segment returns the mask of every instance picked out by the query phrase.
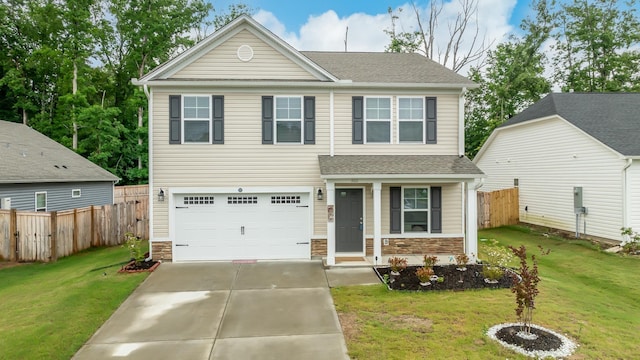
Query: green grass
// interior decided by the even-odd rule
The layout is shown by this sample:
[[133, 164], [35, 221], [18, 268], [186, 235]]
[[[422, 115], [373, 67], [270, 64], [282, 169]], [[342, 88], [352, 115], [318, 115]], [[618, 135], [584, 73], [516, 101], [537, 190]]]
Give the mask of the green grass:
[[64, 258], [54, 263], [41, 263], [25, 265], [0, 270], [0, 359], [69, 359], [107, 319], [149, 273], [117, 274], [123, 262], [129, 258], [128, 250], [121, 247], [106, 248], [94, 249]]
[[[393, 292], [380, 285], [336, 288], [331, 291], [343, 325], [347, 321], [349, 329], [345, 332], [349, 354], [354, 359], [414, 359], [437, 358], [466, 359], [525, 359], [525, 357], [503, 348], [484, 334], [488, 328], [500, 323], [517, 321], [514, 310], [516, 301], [509, 289], [456, 292], [435, 292], [415, 293]], [[480, 231], [479, 238], [495, 238], [503, 245], [526, 246], [529, 254], [539, 254], [538, 245], [551, 249], [550, 255], [539, 257], [540, 290], [533, 319], [534, 323], [564, 334], [578, 343], [579, 347], [572, 358], [577, 359], [636, 359], [640, 351], [640, 259], [603, 253], [587, 242], [548, 238], [519, 227], [505, 227]]]

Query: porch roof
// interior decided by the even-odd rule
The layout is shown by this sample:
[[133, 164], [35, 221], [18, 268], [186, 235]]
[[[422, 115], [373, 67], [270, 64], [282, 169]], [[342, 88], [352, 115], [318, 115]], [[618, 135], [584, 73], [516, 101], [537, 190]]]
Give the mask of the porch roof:
[[485, 177], [484, 173], [473, 163], [468, 158], [455, 155], [337, 155], [333, 156], [325, 155], [318, 155], [321, 178], [328, 179], [361, 178], [436, 178], [459, 179], [473, 179]]

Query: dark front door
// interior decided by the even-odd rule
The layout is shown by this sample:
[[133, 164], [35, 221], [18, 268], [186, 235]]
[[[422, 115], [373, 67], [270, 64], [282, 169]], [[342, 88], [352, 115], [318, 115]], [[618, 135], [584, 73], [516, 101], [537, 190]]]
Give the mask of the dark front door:
[[363, 196], [362, 189], [336, 189], [335, 201], [336, 211], [336, 252], [363, 252]]

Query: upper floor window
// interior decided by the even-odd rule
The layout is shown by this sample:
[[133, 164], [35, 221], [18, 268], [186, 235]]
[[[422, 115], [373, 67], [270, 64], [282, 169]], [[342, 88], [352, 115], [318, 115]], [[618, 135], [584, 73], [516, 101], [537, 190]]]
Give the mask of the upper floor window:
[[35, 195], [35, 211], [41, 212], [46, 212], [47, 210], [47, 192], [36, 192]]
[[302, 97], [298, 96], [277, 96], [275, 99], [275, 133], [276, 143], [293, 143], [302, 144], [303, 113], [302, 102]]
[[207, 96], [183, 96], [183, 143], [210, 143], [211, 115], [211, 105], [210, 103], [211, 97]]
[[424, 123], [425, 119], [424, 112], [424, 99], [420, 97], [400, 97], [398, 100], [398, 139], [399, 143], [424, 143]]
[[367, 143], [391, 143], [391, 97], [365, 97], [365, 137]]

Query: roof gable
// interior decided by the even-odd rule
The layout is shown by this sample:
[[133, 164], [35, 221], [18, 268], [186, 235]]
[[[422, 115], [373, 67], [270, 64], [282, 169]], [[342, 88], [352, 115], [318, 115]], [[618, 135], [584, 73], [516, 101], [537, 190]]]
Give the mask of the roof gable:
[[0, 183], [69, 182], [98, 181], [117, 181], [118, 177], [105, 170], [71, 150], [40, 133], [24, 125], [0, 120]]
[[516, 125], [541, 118], [557, 115], [612, 149], [625, 156], [640, 156], [640, 141], [637, 140], [640, 133], [640, 93], [552, 93], [529, 107], [503, 124], [499, 128]]
[[334, 76], [311, 61], [302, 55], [295, 49], [248, 16], [242, 15], [209, 36], [184, 52], [154, 69], [139, 80], [144, 81], [148, 81], [169, 79], [175, 74], [197, 61], [201, 58], [217, 48], [243, 31], [247, 31], [260, 40], [269, 46], [275, 51], [306, 71], [317, 80], [325, 81], [330, 80], [337, 80]]

